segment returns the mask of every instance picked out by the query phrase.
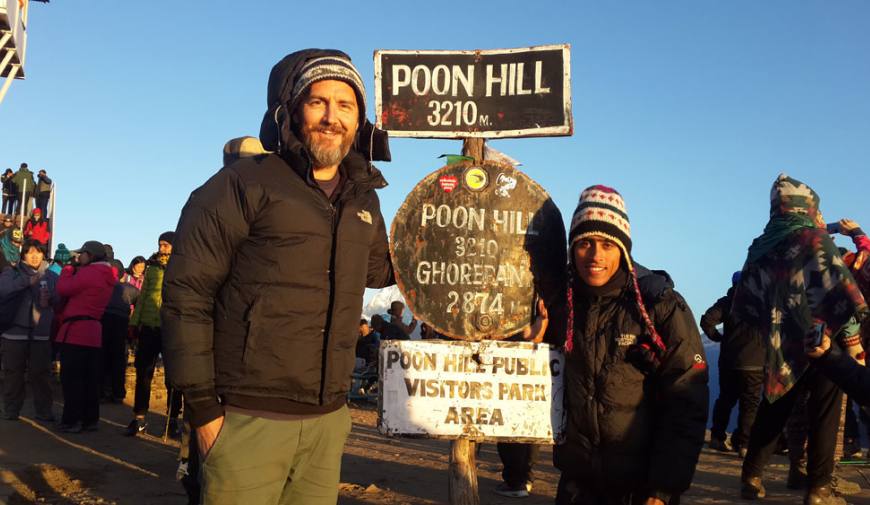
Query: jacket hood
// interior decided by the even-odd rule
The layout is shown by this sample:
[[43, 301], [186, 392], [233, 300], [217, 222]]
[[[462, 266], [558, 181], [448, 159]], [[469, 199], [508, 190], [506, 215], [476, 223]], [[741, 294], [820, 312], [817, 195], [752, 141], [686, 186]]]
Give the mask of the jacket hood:
[[636, 263], [637, 277], [640, 290], [645, 299], [648, 297], [652, 301], [660, 299], [665, 292], [669, 289], [674, 289], [675, 285], [670, 275], [665, 270], [651, 270], [641, 265]]
[[791, 177], [782, 172], [773, 183], [770, 196], [770, 218], [794, 215], [801, 215], [814, 218], [819, 209], [820, 201], [819, 195], [809, 186], [801, 181]]
[[113, 286], [117, 281], [117, 275], [114, 269], [110, 263], [103, 261], [99, 261], [90, 264], [83, 268], [90, 268], [99, 275], [100, 280], [105, 282], [106, 285]]
[[[293, 132], [291, 125], [291, 113], [288, 109], [291, 94], [306, 61], [316, 58], [334, 56], [350, 59], [346, 54], [338, 50], [324, 49], [305, 49], [287, 55], [272, 68], [267, 87], [267, 109], [262, 120], [259, 137], [265, 150], [283, 153], [288, 149], [298, 148], [301, 144]], [[358, 128], [357, 137], [350, 151], [357, 151], [366, 161], [390, 161], [391, 157], [389, 149], [387, 133], [375, 127], [366, 119]]]
[[146, 266], [155, 266], [161, 268], [165, 268], [168, 263], [170, 256], [169, 254], [163, 255], [158, 252], [154, 252], [149, 258], [146, 262]]

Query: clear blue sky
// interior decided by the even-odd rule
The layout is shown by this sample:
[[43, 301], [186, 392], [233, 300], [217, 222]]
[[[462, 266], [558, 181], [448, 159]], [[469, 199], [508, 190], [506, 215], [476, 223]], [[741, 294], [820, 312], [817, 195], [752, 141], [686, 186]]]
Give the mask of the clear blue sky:
[[[571, 44], [575, 136], [492, 141], [492, 146], [524, 162], [524, 170], [548, 190], [568, 220], [582, 188], [599, 182], [614, 187], [625, 195], [632, 223], [635, 260], [670, 272], [698, 317], [727, 288], [731, 272], [741, 267], [748, 244], [766, 224], [770, 183], [782, 169], [812, 185], [822, 196], [822, 208], [829, 220], [849, 215], [870, 229], [870, 3], [858, 0], [830, 2], [758, 1], [583, 2], [575, 1], [405, 2], [137, 2], [57, 0], [47, 5], [31, 3], [26, 81], [15, 81], [0, 109], [0, 170], [27, 161], [33, 169], [45, 168], [58, 185], [57, 238], [73, 248], [89, 238], [112, 243], [120, 260], [155, 251], [158, 233], [174, 228], [181, 208], [190, 192], [221, 166], [221, 147], [228, 138], [259, 132], [269, 68], [285, 54], [304, 47], [336, 47], [349, 53], [367, 81], [370, 118], [373, 114], [373, 50], [378, 49], [486, 49], [562, 43]], [[460, 151], [459, 141], [393, 139], [393, 162], [380, 165], [391, 185], [380, 193], [385, 217], [389, 220], [415, 183], [440, 165], [437, 155]]]

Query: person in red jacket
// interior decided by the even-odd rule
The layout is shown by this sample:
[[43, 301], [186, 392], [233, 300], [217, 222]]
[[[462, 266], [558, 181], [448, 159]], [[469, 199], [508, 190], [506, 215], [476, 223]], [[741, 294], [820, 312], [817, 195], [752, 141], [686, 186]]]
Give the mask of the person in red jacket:
[[49, 229], [49, 223], [45, 220], [42, 219], [42, 211], [38, 208], [34, 208], [31, 214], [31, 218], [27, 222], [24, 229], [24, 235], [25, 239], [30, 238], [43, 244], [48, 245], [50, 239], [51, 233]]
[[76, 263], [64, 266], [58, 281], [56, 291], [59, 296], [65, 299], [62, 318], [55, 341], [60, 345], [61, 381], [64, 398], [62, 421], [58, 428], [61, 432], [73, 433], [96, 430], [99, 417], [99, 400], [101, 373], [100, 368], [100, 354], [102, 335], [101, 319], [112, 294], [117, 278], [112, 266], [106, 261], [104, 245], [96, 241], [86, 241], [81, 248], [73, 252], [78, 254]]

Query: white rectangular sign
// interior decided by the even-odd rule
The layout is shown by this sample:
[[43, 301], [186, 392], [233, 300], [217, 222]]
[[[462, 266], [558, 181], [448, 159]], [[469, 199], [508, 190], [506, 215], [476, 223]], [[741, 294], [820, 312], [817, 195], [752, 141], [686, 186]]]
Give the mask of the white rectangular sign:
[[401, 341], [389, 340], [381, 343], [379, 364], [380, 370], [379, 427], [382, 434], [454, 439], [463, 437], [483, 441], [503, 441], [553, 443], [560, 440], [564, 430], [563, 385], [564, 356], [561, 351], [544, 344], [521, 342], [490, 341], [468, 342], [432, 340], [420, 341]]

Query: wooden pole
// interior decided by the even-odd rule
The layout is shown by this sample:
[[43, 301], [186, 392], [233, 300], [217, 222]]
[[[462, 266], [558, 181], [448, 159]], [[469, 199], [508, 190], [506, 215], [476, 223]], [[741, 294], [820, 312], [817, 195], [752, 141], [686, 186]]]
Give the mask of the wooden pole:
[[475, 442], [464, 438], [451, 441], [448, 476], [448, 493], [450, 505], [479, 505], [478, 481], [477, 476]]
[[463, 141], [462, 155], [474, 158], [477, 163], [483, 162], [484, 158], [484, 148], [485, 140], [481, 138], [464, 138]]
[[[450, 505], [480, 505], [476, 462], [476, 443], [470, 439], [461, 438], [451, 442], [448, 475], [448, 496]], [[474, 158], [478, 162], [482, 162], [484, 157], [484, 139], [478, 138], [464, 138], [463, 142], [462, 155]]]

